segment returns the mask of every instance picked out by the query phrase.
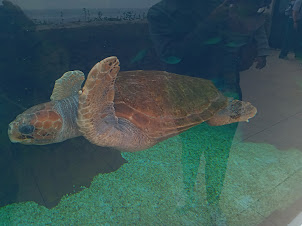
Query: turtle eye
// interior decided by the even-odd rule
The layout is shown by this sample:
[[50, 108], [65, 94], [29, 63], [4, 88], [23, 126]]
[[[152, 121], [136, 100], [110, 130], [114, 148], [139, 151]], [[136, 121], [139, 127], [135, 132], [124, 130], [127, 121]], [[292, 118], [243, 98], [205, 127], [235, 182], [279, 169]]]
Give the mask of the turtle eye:
[[30, 125], [20, 125], [19, 128], [19, 132], [23, 134], [29, 134], [33, 132], [34, 130], [34, 126]]

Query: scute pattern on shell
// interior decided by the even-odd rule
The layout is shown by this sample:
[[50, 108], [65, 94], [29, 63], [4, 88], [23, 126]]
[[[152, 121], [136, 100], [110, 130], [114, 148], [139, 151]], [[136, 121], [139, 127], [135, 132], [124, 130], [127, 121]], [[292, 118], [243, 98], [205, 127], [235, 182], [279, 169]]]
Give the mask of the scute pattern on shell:
[[143, 131], [152, 139], [164, 139], [179, 133], [191, 127], [206, 121], [216, 113], [227, 105], [227, 99], [219, 92], [211, 81], [199, 78], [189, 77], [161, 71], [129, 71], [125, 72], [120, 72], [117, 77], [115, 85], [115, 93], [114, 106], [117, 117], [126, 118]]

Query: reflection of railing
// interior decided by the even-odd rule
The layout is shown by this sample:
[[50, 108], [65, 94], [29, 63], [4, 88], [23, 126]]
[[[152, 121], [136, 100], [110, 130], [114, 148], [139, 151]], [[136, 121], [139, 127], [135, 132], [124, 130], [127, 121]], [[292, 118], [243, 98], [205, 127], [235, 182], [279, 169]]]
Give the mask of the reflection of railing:
[[32, 20], [35, 24], [40, 25], [46, 25], [72, 23], [86, 23], [100, 21], [131, 21], [146, 20], [147, 9], [129, 9], [125, 10], [121, 9], [104, 9], [100, 10], [83, 8], [84, 9], [66, 10], [25, 10], [25, 12]]

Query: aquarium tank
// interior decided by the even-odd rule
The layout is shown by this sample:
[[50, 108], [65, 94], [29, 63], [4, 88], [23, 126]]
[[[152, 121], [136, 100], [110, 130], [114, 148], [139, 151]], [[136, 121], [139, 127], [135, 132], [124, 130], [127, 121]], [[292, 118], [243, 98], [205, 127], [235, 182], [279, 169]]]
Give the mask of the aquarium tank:
[[289, 1], [285, 0], [140, 0], [88, 1], [0, 0], [0, 108], [0, 225], [193, 225], [264, 226], [281, 225], [300, 226], [302, 222], [302, 77], [302, 0]]

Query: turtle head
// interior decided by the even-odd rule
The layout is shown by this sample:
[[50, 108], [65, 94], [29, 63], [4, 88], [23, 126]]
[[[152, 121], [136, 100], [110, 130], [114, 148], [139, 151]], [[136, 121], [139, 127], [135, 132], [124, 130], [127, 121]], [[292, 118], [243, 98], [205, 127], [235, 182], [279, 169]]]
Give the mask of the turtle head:
[[46, 144], [55, 143], [61, 131], [63, 122], [62, 118], [58, 112], [54, 108], [54, 102], [49, 102], [47, 103], [41, 104], [31, 107], [21, 114], [17, 116], [15, 120], [9, 124], [8, 129], [8, 134], [10, 139], [12, 143], [31, 144], [42, 145]]

